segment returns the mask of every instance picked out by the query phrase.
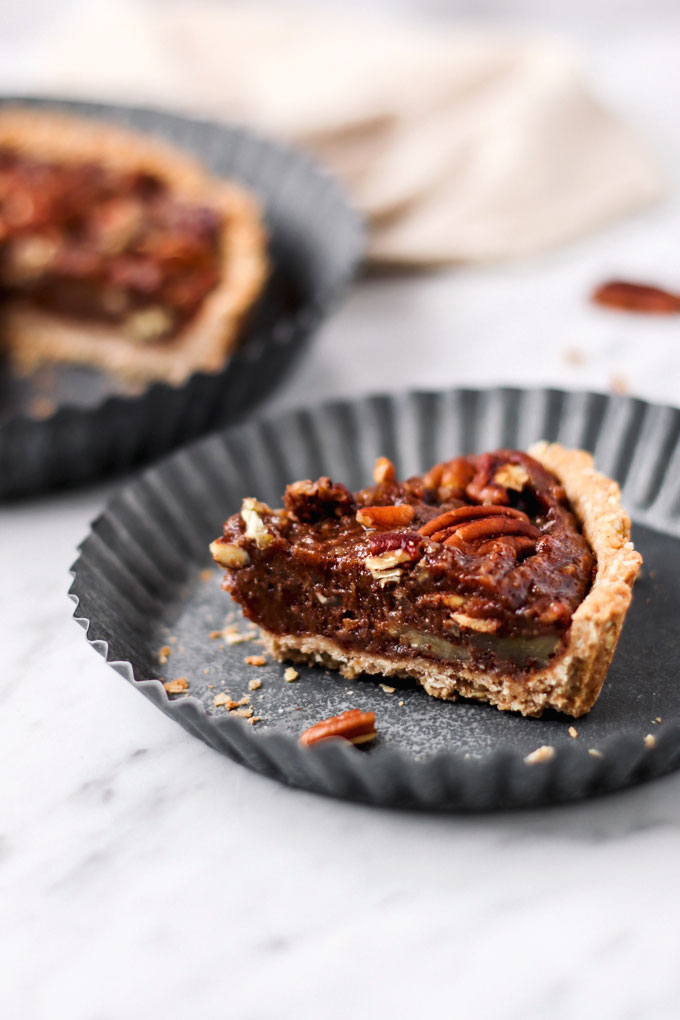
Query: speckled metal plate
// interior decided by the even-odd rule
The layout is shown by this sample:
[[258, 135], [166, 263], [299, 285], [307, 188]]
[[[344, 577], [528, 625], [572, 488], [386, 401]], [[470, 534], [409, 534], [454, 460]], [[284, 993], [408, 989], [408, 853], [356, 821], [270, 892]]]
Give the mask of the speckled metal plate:
[[[578, 799], [619, 789], [680, 766], [680, 627], [680, 411], [627, 397], [542, 390], [494, 389], [382, 396], [327, 404], [215, 434], [175, 454], [122, 490], [96, 521], [73, 568], [75, 613], [89, 640], [118, 671], [185, 728], [240, 763], [293, 786], [379, 805], [476, 810], [528, 806]], [[393, 683], [395, 693], [384, 692], [376, 678], [348, 681], [335, 672], [300, 667], [297, 682], [285, 683], [283, 665], [271, 662], [259, 668], [244, 664], [244, 657], [263, 651], [254, 641], [229, 646], [209, 634], [222, 627], [231, 604], [220, 588], [220, 572], [211, 568], [207, 545], [245, 495], [255, 495], [277, 506], [287, 480], [328, 474], [356, 488], [369, 482], [375, 457], [386, 453], [405, 477], [443, 458], [505, 446], [524, 448], [539, 437], [594, 451], [598, 467], [619, 480], [634, 523], [634, 540], [646, 560], [620, 644], [601, 697], [589, 715], [576, 721], [553, 712], [534, 720], [471, 702], [437, 702], [411, 683]], [[362, 750], [337, 742], [303, 750], [296, 737], [311, 723], [351, 707], [376, 711], [379, 740]], [[227, 689], [235, 700], [247, 694], [261, 722], [254, 727], [214, 706], [215, 695]], [[190, 695], [169, 698], [158, 678], [190, 680]], [[552, 760], [529, 766], [524, 757], [542, 744], [557, 749]], [[165, 644], [172, 649], [167, 664], [159, 663], [158, 652]], [[257, 691], [248, 691], [253, 678], [263, 681]]]
[[26, 379], [17, 378], [6, 364], [0, 363], [0, 500], [58, 486], [78, 484], [150, 460], [220, 424], [235, 421], [252, 408], [281, 381], [303, 351], [311, 334], [347, 285], [359, 261], [363, 241], [361, 224], [336, 183], [301, 153], [242, 129], [147, 109], [68, 101], [13, 97], [0, 99], [0, 105], [15, 104], [45, 107], [122, 124], [145, 134], [159, 136], [194, 154], [212, 173], [241, 181], [259, 196], [267, 224], [272, 269], [266, 289], [249, 319], [239, 347], [219, 374], [195, 374], [182, 386], [158, 384], [135, 394], [105, 373], [78, 366], [47, 366]]

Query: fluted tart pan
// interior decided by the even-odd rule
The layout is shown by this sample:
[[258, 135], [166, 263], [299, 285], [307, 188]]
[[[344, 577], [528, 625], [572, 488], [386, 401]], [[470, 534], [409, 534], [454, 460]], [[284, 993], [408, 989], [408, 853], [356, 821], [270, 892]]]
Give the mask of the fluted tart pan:
[[[72, 569], [75, 618], [86, 628], [88, 640], [136, 687], [176, 721], [231, 759], [292, 786], [374, 804], [447, 810], [473, 810], [536, 806], [602, 794], [659, 776], [680, 765], [680, 685], [677, 681], [680, 638], [680, 411], [627, 397], [554, 390], [461, 390], [387, 395], [323, 404], [216, 433], [171, 456], [119, 492], [93, 526]], [[594, 451], [597, 467], [622, 483], [624, 504], [633, 518], [633, 539], [645, 559], [621, 640], [601, 696], [590, 714], [576, 721], [554, 712], [533, 720], [477, 703], [436, 701], [405, 681], [389, 694], [375, 678], [347, 681], [337, 673], [302, 667], [294, 684], [284, 681], [284, 665], [270, 661], [256, 669], [243, 660], [263, 651], [253, 638], [235, 645], [209, 635], [222, 629], [230, 602], [220, 588], [220, 571], [212, 569], [207, 545], [247, 493], [277, 505], [287, 480], [328, 474], [356, 489], [368, 481], [377, 455], [390, 456], [402, 477], [456, 454], [506, 447], [525, 449], [539, 437]], [[296, 738], [310, 724], [351, 707], [376, 711], [379, 739], [364, 751], [334, 742], [312, 748], [300, 748]], [[225, 690], [232, 701], [247, 697], [260, 721], [254, 726], [214, 701]], [[160, 681], [186, 676], [189, 693], [169, 696]], [[524, 759], [541, 746], [555, 748], [553, 757], [531, 763]], [[239, 632], [249, 632], [236, 613], [228, 623]], [[255, 692], [248, 687], [254, 677], [262, 682]]]
[[237, 347], [219, 373], [195, 373], [183, 385], [155, 384], [134, 392], [104, 372], [73, 365], [46, 366], [27, 379], [19, 378], [4, 361], [0, 361], [0, 500], [61, 486], [73, 485], [124, 470], [156, 457], [216, 426], [241, 418], [280, 383], [304, 352], [311, 335], [345, 289], [360, 259], [363, 243], [362, 225], [337, 183], [304, 154], [240, 127], [205, 121], [156, 110], [62, 100], [4, 96], [0, 105], [37, 107], [115, 123], [145, 135], [156, 136], [197, 157], [210, 173], [239, 181], [258, 197], [268, 234], [269, 279], [248, 320]]

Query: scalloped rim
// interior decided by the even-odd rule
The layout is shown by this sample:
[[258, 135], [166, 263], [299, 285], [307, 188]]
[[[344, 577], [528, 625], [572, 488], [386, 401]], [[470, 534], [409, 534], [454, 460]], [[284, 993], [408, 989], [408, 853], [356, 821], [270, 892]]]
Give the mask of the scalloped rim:
[[[258, 733], [242, 720], [208, 713], [201, 701], [191, 695], [171, 701], [159, 680], [138, 677], [131, 661], [112, 658], [107, 641], [98, 634], [96, 622], [78, 613], [82, 598], [78, 571], [87, 560], [88, 544], [97, 525], [110, 511], [111, 502], [93, 522], [89, 534], [78, 547], [79, 554], [70, 571], [73, 581], [67, 593], [75, 604], [73, 618], [84, 628], [86, 639], [107, 662], [180, 724], [234, 760], [289, 785], [325, 794], [384, 806], [471, 811], [537, 807], [603, 795], [663, 775], [680, 767], [680, 723], [672, 720], [661, 723], [654, 731], [655, 745], [649, 749], [642, 740], [625, 731], [608, 736], [600, 743], [601, 756], [593, 756], [584, 744], [559, 745], [550, 759], [528, 765], [523, 754], [514, 748], [499, 746], [486, 756], [468, 758], [456, 751], [439, 751], [421, 761], [399, 748], [378, 745], [367, 755], [343, 741], [332, 740], [311, 748], [301, 748], [292, 736], [273, 727]], [[492, 389], [441, 391], [447, 394], [565, 393], [554, 389], [530, 391], [501, 387]], [[576, 769], [582, 772], [580, 788], [572, 792], [557, 794], [561, 777]], [[365, 401], [442, 395], [431, 391], [410, 391], [399, 394], [374, 394], [360, 399]], [[304, 409], [319, 412], [354, 402], [331, 400]], [[275, 423], [279, 415], [258, 417], [258, 422]], [[583, 392], [584, 398], [608, 398], [602, 394]], [[246, 425], [216, 433], [229, 433], [250, 427]], [[160, 462], [184, 455], [179, 450]]]

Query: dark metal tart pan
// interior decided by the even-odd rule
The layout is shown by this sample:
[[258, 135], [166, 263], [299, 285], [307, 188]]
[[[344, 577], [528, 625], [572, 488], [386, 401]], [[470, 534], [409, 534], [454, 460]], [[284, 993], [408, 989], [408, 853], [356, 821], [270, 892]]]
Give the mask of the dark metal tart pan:
[[[680, 765], [680, 627], [680, 411], [627, 397], [552, 390], [463, 390], [378, 396], [308, 408], [216, 433], [172, 455], [116, 494], [81, 546], [71, 590], [77, 620], [87, 629], [87, 638], [124, 677], [185, 728], [237, 762], [293, 786], [377, 805], [465, 810], [525, 807], [575, 800], [614, 791], [668, 772]], [[220, 589], [220, 571], [211, 569], [207, 545], [246, 494], [277, 504], [287, 480], [328, 474], [356, 488], [368, 481], [377, 455], [392, 457], [402, 477], [455, 454], [504, 447], [525, 448], [539, 437], [593, 450], [598, 467], [622, 483], [624, 502], [634, 521], [634, 539], [645, 560], [617, 653], [600, 699], [588, 715], [576, 721], [553, 712], [532, 720], [473, 702], [438, 702], [407, 682], [393, 694], [384, 692], [375, 678], [348, 682], [337, 673], [301, 667], [295, 684], [283, 681], [284, 666], [273, 661], [258, 669], [244, 664], [244, 657], [263, 650], [251, 642], [228, 646], [208, 635], [222, 626], [230, 601]], [[335, 742], [304, 750], [295, 739], [310, 724], [350, 707], [376, 711], [379, 739], [363, 751]], [[244, 695], [253, 676], [263, 682], [250, 701], [262, 721], [254, 727], [213, 705], [215, 695], [228, 688], [234, 700]], [[168, 697], [158, 677], [188, 677], [189, 696]], [[552, 760], [528, 765], [524, 757], [543, 744], [556, 748]], [[157, 651], [173, 639], [168, 664], [160, 665]]]
[[345, 289], [361, 258], [363, 239], [361, 223], [336, 182], [302, 153], [243, 129], [149, 109], [61, 100], [5, 96], [0, 103], [51, 109], [118, 123], [145, 134], [158, 136], [197, 156], [209, 172], [241, 181], [260, 198], [269, 235], [270, 279], [250, 317], [239, 346], [220, 373], [192, 375], [183, 385], [154, 384], [136, 395], [122, 392], [121, 384], [104, 373], [76, 366], [56, 366], [41, 370], [28, 380], [17, 378], [5, 364], [0, 364], [0, 500], [61, 486], [79, 484], [153, 459], [215, 426], [240, 419], [279, 384], [303, 353], [311, 335]]

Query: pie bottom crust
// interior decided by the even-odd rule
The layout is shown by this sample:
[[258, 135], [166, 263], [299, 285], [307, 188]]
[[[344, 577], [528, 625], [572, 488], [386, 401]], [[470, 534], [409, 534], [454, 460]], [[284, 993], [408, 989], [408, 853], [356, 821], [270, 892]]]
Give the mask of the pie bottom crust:
[[529, 453], [558, 477], [594, 554], [597, 566], [594, 581], [589, 593], [573, 614], [564, 649], [545, 667], [528, 673], [479, 672], [456, 663], [446, 663], [422, 657], [387, 657], [343, 648], [327, 637], [308, 635], [279, 635], [263, 630], [264, 641], [275, 659], [310, 663], [338, 669], [349, 679], [364, 673], [415, 678], [431, 696], [454, 701], [458, 696], [485, 701], [503, 710], [517, 711], [526, 716], [539, 716], [549, 707], [577, 718], [591, 709], [602, 688], [632, 596], [632, 588], [642, 561], [630, 540], [630, 519], [621, 505], [619, 485], [593, 469], [592, 456], [585, 452], [543, 442], [531, 446]]

